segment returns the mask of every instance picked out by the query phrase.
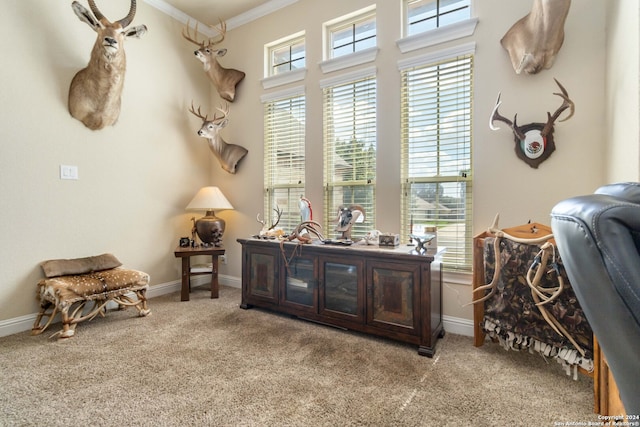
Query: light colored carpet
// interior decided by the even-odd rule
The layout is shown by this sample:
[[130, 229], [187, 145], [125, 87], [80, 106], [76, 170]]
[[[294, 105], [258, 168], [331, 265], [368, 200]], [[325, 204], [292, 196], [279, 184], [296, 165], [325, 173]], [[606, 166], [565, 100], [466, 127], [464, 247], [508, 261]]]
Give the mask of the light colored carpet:
[[133, 308], [80, 324], [73, 339], [62, 341], [49, 340], [48, 335], [58, 330], [57, 325], [40, 336], [30, 336], [29, 331], [0, 339], [0, 425], [7, 426], [187, 426], [552, 426], [557, 422], [581, 422], [598, 421], [593, 411], [592, 379], [581, 375], [577, 381], [565, 375], [558, 364], [529, 353], [508, 352], [490, 342], [479, 348], [473, 347], [471, 338], [447, 334], [436, 346], [436, 356], [432, 359], [417, 355], [417, 347], [346, 331], [256, 309], [240, 310], [240, 289], [221, 286], [220, 298], [211, 300], [208, 288], [194, 288], [189, 302], [181, 302], [179, 292], [150, 300], [151, 316], [138, 319]]

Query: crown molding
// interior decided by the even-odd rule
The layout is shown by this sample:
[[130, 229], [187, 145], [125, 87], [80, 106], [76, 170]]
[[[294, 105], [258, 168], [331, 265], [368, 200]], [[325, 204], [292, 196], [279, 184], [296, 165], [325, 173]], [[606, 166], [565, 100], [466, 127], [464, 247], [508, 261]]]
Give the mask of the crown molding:
[[270, 14], [278, 10], [298, 2], [300, 0], [271, 0], [257, 7], [227, 20], [228, 28], [235, 28], [253, 21]]
[[[239, 27], [295, 3], [300, 0], [271, 0], [259, 6], [241, 14], [226, 20], [227, 30]], [[209, 28], [206, 24], [202, 24], [197, 20], [163, 0], [144, 0], [144, 2], [185, 25], [189, 21], [194, 21], [199, 23], [200, 32], [207, 37], [213, 37], [217, 35], [217, 32]]]

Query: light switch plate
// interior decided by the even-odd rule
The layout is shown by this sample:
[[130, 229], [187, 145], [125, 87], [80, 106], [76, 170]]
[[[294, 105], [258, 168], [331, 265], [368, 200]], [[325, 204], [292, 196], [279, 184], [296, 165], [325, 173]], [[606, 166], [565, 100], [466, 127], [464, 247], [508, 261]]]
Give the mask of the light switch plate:
[[78, 167], [73, 165], [60, 165], [60, 179], [71, 180], [77, 180], [78, 178]]

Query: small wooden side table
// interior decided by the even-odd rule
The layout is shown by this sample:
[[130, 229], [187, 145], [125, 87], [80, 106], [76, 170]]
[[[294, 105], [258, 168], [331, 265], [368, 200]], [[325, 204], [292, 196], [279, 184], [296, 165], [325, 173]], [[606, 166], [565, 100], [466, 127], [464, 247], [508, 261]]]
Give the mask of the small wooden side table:
[[219, 247], [178, 247], [174, 251], [174, 256], [182, 259], [182, 276], [181, 297], [181, 301], [188, 301], [190, 290], [190, 276], [195, 275], [210, 274], [207, 272], [191, 273], [190, 257], [200, 255], [211, 255], [212, 259], [211, 284], [211, 298], [219, 298], [218, 267], [218, 256], [224, 255], [226, 249]]

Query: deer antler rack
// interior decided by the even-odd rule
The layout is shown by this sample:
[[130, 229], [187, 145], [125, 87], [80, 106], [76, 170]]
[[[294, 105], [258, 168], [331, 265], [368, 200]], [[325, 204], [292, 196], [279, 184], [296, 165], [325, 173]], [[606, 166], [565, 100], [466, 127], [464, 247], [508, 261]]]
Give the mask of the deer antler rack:
[[196, 113], [193, 103], [193, 99], [191, 103], [191, 107], [189, 110], [192, 114], [201, 119], [205, 122], [208, 120], [208, 116], [205, 114], [206, 115], [202, 115], [201, 110], [199, 105], [198, 110]]
[[211, 38], [200, 41], [197, 39], [198, 27], [198, 21], [196, 21], [194, 30], [194, 34], [192, 37], [191, 32], [190, 21], [188, 20], [186, 28], [182, 30], [182, 36], [187, 40], [196, 45], [200, 47], [209, 47], [220, 43], [224, 40], [226, 32], [226, 22], [219, 18], [220, 24], [220, 28], [216, 27], [212, 25], [208, 25], [208, 27], [218, 32], [220, 36], [220, 40], [214, 40], [214, 38]]

